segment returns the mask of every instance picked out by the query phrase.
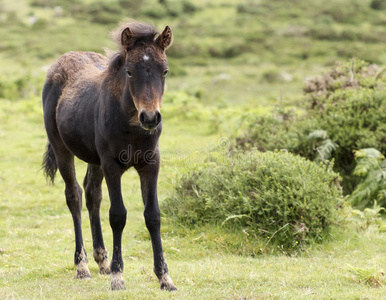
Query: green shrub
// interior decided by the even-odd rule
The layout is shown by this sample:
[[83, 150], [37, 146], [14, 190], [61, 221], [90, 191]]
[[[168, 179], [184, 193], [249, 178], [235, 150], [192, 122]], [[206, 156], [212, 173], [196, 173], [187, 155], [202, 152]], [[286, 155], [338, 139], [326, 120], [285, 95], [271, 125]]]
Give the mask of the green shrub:
[[313, 27], [309, 30], [308, 35], [312, 37], [313, 39], [322, 40], [337, 41], [341, 39], [340, 35], [336, 29], [332, 26], [329, 24], [326, 25], [322, 24], [323, 25], [318, 25]]
[[[308, 131], [320, 129], [325, 130], [332, 141], [338, 146], [331, 156], [335, 159], [336, 170], [345, 176], [347, 192], [351, 192], [357, 181], [351, 176], [355, 163], [353, 151], [364, 148], [378, 148], [382, 153], [386, 153], [386, 95], [383, 90], [386, 81], [382, 76], [382, 69], [374, 65], [370, 65], [354, 59], [350, 64], [339, 64], [328, 73], [308, 82], [305, 87], [306, 97], [308, 108], [307, 115], [294, 128]], [[303, 148], [298, 148], [293, 151], [312, 159], [316, 157], [309, 152], [305, 153]]]
[[209, 54], [211, 57], [222, 58], [232, 58], [242, 54], [250, 51], [250, 47], [247, 45], [243, 43], [231, 43], [233, 44], [223, 47], [219, 47], [219, 45], [213, 46], [208, 49]]
[[329, 232], [330, 226], [337, 222], [336, 213], [342, 204], [338, 175], [332, 171], [305, 159], [285, 152], [268, 152], [264, 153], [254, 150], [246, 153], [236, 152], [229, 156], [212, 157], [210, 162], [199, 164], [191, 171], [183, 176], [173, 195], [164, 201], [162, 210], [170, 218], [191, 228], [208, 224], [221, 224], [225, 228], [233, 230], [237, 228], [242, 232], [247, 232], [250, 239], [262, 239], [287, 251], [298, 249], [312, 241], [321, 242]]
[[[378, 66], [373, 64], [371, 65], [363, 61], [357, 59], [353, 59], [346, 63], [337, 62], [333, 68], [321, 76], [316, 77], [307, 81], [303, 89], [306, 95], [307, 100], [312, 100], [318, 97], [320, 103], [319, 108], [328, 102], [331, 102], [330, 97], [334, 92], [359, 90], [363, 88], [371, 90], [383, 90], [386, 82], [386, 78], [383, 77], [384, 73], [384, 70]], [[312, 103], [311, 109], [315, 108], [314, 103]]]
[[293, 110], [287, 110], [280, 108], [278, 108], [273, 111], [272, 115], [264, 116], [250, 115], [250, 114], [242, 118], [241, 122], [246, 123], [246, 129], [243, 135], [235, 137], [235, 143], [230, 150], [237, 149], [248, 150], [256, 147], [259, 151], [268, 151], [278, 149], [284, 149], [289, 150], [294, 149], [290, 145], [293, 138], [290, 134], [290, 130], [294, 123], [296, 116]]
[[182, 2], [182, 9], [184, 13], [189, 13], [187, 14], [193, 13], [197, 11], [197, 8], [195, 4], [189, 1], [186, 1], [186, 0]]
[[256, 117], [247, 124], [244, 135], [237, 137], [233, 148], [249, 149], [255, 147], [263, 151], [278, 149], [284, 149], [312, 160], [335, 160], [335, 170], [343, 176], [345, 193], [351, 193], [359, 179], [351, 175], [355, 165], [355, 161], [353, 151], [364, 148], [374, 148], [379, 149], [381, 153], [386, 153], [386, 95], [384, 91], [386, 81], [383, 77], [382, 69], [374, 65], [370, 65], [358, 60], [354, 60], [347, 64], [338, 64], [330, 71], [322, 76], [311, 79], [305, 85], [305, 114], [299, 116], [287, 110], [276, 111], [272, 116]]
[[372, 0], [370, 6], [372, 9], [377, 10], [386, 10], [386, 2], [383, 0]]

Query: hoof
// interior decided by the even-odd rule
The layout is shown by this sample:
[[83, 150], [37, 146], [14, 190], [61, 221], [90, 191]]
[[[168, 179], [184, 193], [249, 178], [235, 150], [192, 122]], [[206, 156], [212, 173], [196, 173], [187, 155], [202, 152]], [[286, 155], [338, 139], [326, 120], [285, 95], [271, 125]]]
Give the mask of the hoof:
[[111, 274], [110, 264], [108, 258], [107, 251], [103, 248], [97, 248], [99, 249], [94, 249], [93, 254], [94, 258], [97, 263], [99, 267], [99, 273], [103, 275], [107, 275]]
[[111, 279], [111, 290], [123, 290], [127, 289], [125, 288], [124, 279], [123, 281], [122, 273], [115, 273], [117, 274], [112, 274]]
[[172, 291], [176, 291], [177, 289], [172, 280], [168, 274], [163, 274], [165, 275], [162, 275], [159, 281], [160, 281], [160, 289], [163, 290]]
[[91, 278], [91, 275], [89, 270], [88, 267], [87, 263], [82, 261], [76, 266], [77, 268], [77, 274], [76, 278], [79, 279], [87, 279]]
[[88, 261], [86, 253], [83, 247], [81, 251], [81, 252], [77, 254], [77, 252], [75, 255], [77, 259], [79, 262], [80, 263], [76, 264], [77, 274], [77, 279], [86, 279], [91, 278], [91, 275], [88, 266]]
[[79, 279], [89, 279], [91, 278], [91, 274], [88, 272], [89, 273], [85, 272], [78, 272], [77, 270], [77, 274], [76, 278]]
[[111, 274], [110, 264], [108, 260], [107, 259], [105, 260], [101, 263], [99, 265], [99, 273], [103, 275], [107, 275]]

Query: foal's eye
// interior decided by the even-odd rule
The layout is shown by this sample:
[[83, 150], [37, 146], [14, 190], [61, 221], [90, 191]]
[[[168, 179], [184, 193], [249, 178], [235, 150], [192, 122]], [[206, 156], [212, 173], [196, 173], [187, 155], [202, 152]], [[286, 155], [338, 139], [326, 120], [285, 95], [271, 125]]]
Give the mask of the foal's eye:
[[164, 77], [165, 76], [169, 73], [169, 70], [167, 68], [163, 73]]
[[127, 71], [127, 74], [129, 78], [133, 77], [133, 75], [131, 71]]

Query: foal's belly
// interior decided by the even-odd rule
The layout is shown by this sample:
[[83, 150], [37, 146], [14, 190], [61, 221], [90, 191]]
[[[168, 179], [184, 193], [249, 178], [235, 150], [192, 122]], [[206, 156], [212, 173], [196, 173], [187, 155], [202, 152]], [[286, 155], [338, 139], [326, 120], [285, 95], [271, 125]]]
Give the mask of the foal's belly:
[[96, 165], [100, 165], [100, 159], [98, 154], [96, 150], [89, 147], [85, 144], [81, 142], [79, 142], [79, 139], [75, 136], [76, 137], [72, 136], [73, 137], [66, 137], [62, 138], [66, 146], [75, 156], [84, 161], [88, 163]]
[[85, 162], [93, 164], [100, 164], [100, 160], [95, 144], [94, 112], [95, 103], [78, 103], [75, 101], [67, 100], [65, 101], [60, 101], [57, 108], [57, 122], [58, 130], [62, 140], [70, 152]]

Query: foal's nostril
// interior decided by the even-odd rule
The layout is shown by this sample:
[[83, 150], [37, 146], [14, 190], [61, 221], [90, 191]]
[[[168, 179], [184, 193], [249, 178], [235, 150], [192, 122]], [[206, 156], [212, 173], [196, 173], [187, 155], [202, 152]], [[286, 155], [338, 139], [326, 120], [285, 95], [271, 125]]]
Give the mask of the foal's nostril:
[[157, 126], [161, 121], [162, 120], [161, 113], [158, 111], [156, 111], [155, 118], [155, 122]]
[[141, 112], [139, 116], [139, 120], [141, 124], [145, 124], [146, 120], [145, 119], [145, 112], [143, 112], [145, 111]]

